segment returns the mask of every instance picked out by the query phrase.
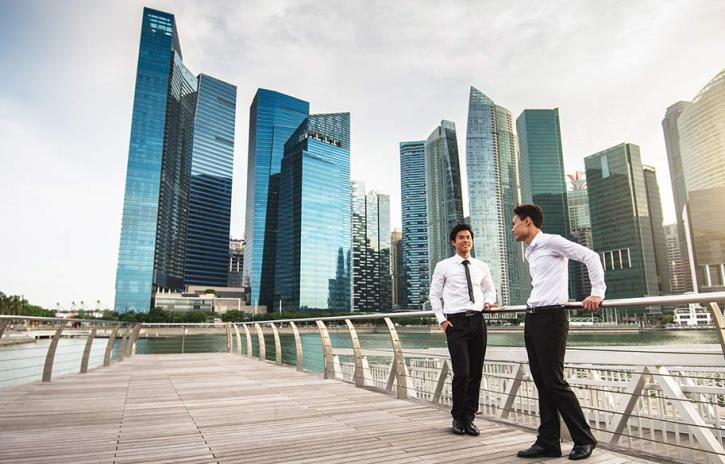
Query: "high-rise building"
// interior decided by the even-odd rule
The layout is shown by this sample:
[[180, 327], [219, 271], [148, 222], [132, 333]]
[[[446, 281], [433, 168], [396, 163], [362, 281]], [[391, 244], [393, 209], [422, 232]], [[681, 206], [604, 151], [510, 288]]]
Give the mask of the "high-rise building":
[[399, 296], [398, 305], [402, 308], [422, 309], [423, 303], [427, 301], [430, 279], [429, 268], [427, 216], [426, 196], [425, 141], [400, 142], [401, 203], [402, 211], [402, 275], [404, 279], [404, 287]]
[[244, 253], [244, 241], [241, 239], [237, 239], [229, 238], [229, 255], [227, 287], [232, 287], [237, 288], [242, 287], [242, 280]]
[[269, 306], [272, 300], [275, 277], [277, 221], [278, 184], [285, 144], [293, 133], [309, 114], [309, 103], [305, 101], [274, 91], [263, 89], [258, 89], [250, 108], [245, 227], [246, 252], [243, 275], [246, 296], [249, 304]]
[[[571, 229], [571, 237], [575, 242], [588, 248], [593, 249], [592, 233], [586, 179], [583, 172], [578, 171], [573, 175], [568, 175], [570, 182], [570, 189], [567, 194], [567, 198], [569, 210], [569, 222]], [[591, 294], [591, 285], [588, 274], [588, 270], [582, 262], [570, 261], [570, 296], [579, 302]]]
[[402, 232], [399, 228], [394, 228], [391, 233], [391, 269], [392, 291], [392, 303], [393, 309], [401, 308], [401, 296], [405, 290], [405, 277], [403, 271], [402, 246]]
[[685, 293], [688, 289], [685, 278], [687, 262], [682, 259], [678, 227], [678, 224], [670, 224], [664, 226], [666, 250], [667, 250], [667, 257], [670, 265], [671, 277], [670, 276], [672, 293], [677, 294]]
[[392, 310], [391, 265], [390, 218], [389, 196], [384, 194], [371, 191], [366, 194], [362, 182], [353, 182], [353, 210], [352, 214], [353, 230], [353, 309], [364, 311], [388, 311]]
[[687, 249], [693, 251], [690, 257], [690, 270], [694, 269], [694, 279], [693, 286], [696, 291], [725, 291], [725, 220], [719, 210], [725, 202], [725, 70], [723, 70], [708, 83], [682, 112], [677, 120], [679, 139], [679, 148], [687, 197], [688, 227], [683, 228], [690, 239]]
[[351, 282], [352, 250], [350, 157], [350, 113], [309, 115], [285, 142], [279, 182], [278, 226], [274, 294], [274, 307], [291, 310], [308, 309], [351, 310]]
[[226, 286], [228, 275], [229, 236], [230, 225], [236, 103], [236, 87], [201, 73], [198, 82], [198, 93], [194, 125], [188, 216], [188, 227], [185, 270], [185, 285]]
[[525, 303], [530, 291], [529, 276], [523, 256], [523, 244], [515, 241], [510, 231], [514, 208], [521, 203], [519, 184], [518, 150], [511, 112], [495, 103], [479, 90], [471, 87], [469, 98], [466, 155], [471, 226], [474, 232], [474, 255], [488, 264], [502, 305], [519, 304]]
[[659, 294], [666, 295], [671, 293], [671, 271], [669, 261], [667, 257], [667, 249], [663, 221], [663, 213], [660, 194], [656, 176], [656, 171], [654, 167], [650, 166], [643, 166], [643, 170], [649, 214], [650, 223], [655, 254], [655, 259], [659, 290]]
[[605, 272], [608, 298], [622, 298], [660, 295], [659, 290], [655, 252], [644, 172], [642, 167], [639, 146], [632, 144], [624, 143], [585, 158], [586, 175], [594, 250], [600, 254]]
[[[154, 304], [153, 299], [157, 291], [183, 290], [186, 278], [226, 279], [226, 262], [228, 246], [228, 212], [230, 208], [234, 113], [236, 88], [206, 75], [194, 76], [183, 64], [177, 28], [172, 14], [145, 8], [143, 14], [135, 90], [116, 283], [115, 312], [148, 311]], [[207, 249], [199, 246], [199, 219], [206, 216], [214, 226], [220, 228], [225, 240], [219, 240], [219, 231], [212, 231]], [[210, 146], [203, 143], [211, 137], [222, 137]], [[207, 185], [213, 185], [211, 192], [203, 190]]]
[[566, 186], [558, 108], [554, 109], [528, 109], [523, 111], [516, 121], [517, 132], [520, 150], [520, 179], [522, 202], [536, 204], [543, 208], [545, 218], [542, 229], [544, 232], [568, 237], [570, 230]]
[[684, 291], [692, 291], [692, 279], [689, 267], [689, 257], [687, 249], [686, 236], [682, 214], [687, 201], [687, 192], [680, 150], [678, 121], [682, 112], [690, 106], [692, 102], [680, 101], [669, 107], [662, 122], [669, 167], [671, 183], [674, 198], [676, 219], [677, 223], [681, 263], [676, 265], [683, 272], [682, 276], [684, 280], [679, 281], [678, 285], [684, 286]]
[[443, 120], [440, 124], [430, 135], [426, 141], [425, 146], [426, 194], [426, 203], [428, 236], [429, 268], [433, 269], [438, 262], [453, 255], [453, 251], [449, 238], [450, 232], [456, 225], [463, 222], [463, 209], [457, 138], [455, 124], [450, 121]]

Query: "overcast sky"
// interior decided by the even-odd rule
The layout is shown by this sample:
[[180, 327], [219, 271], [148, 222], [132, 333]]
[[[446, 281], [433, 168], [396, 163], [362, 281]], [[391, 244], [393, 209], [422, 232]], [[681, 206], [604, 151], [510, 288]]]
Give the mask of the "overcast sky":
[[145, 5], [175, 14], [185, 64], [195, 73], [202, 72], [237, 85], [238, 92], [231, 235], [242, 237], [245, 202], [249, 105], [258, 86], [276, 90], [310, 101], [312, 113], [351, 112], [352, 124], [352, 176], [370, 188], [391, 194], [392, 226], [400, 225], [399, 141], [425, 139], [443, 118], [456, 122], [462, 166], [465, 170], [465, 138], [468, 91], [472, 84], [517, 117], [524, 108], [559, 108], [567, 172], [583, 168], [583, 157], [625, 141], [641, 145], [643, 163], [656, 166], [667, 223], [675, 221], [661, 121], [667, 107], [679, 100], [690, 100], [725, 64], [725, 2], [719, 1], [407, 1], [131, 1], [0, 1], [0, 67], [3, 76], [0, 97], [0, 292], [23, 295], [33, 303], [51, 307], [57, 302], [112, 306], [142, 9]]

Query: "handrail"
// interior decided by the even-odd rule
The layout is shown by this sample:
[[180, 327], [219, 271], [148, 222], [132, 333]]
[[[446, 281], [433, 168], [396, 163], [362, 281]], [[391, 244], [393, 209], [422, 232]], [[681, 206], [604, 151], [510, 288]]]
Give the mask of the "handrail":
[[11, 320], [32, 320], [54, 322], [79, 322], [94, 323], [115, 324], [119, 324], [126, 325], [133, 324], [133, 322], [123, 321], [116, 320], [116, 321], [111, 320], [89, 319], [63, 318], [57, 317], [53, 318], [49, 317], [24, 316], [16, 315], [8, 315], [0, 314], [0, 320], [8, 319]]

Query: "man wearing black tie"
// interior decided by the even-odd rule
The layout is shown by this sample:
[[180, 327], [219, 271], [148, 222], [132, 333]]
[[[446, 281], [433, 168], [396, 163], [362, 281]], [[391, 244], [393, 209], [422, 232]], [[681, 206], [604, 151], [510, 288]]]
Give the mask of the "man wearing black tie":
[[430, 288], [429, 297], [433, 311], [441, 327], [445, 331], [453, 370], [452, 389], [452, 432], [459, 435], [466, 434], [475, 436], [479, 435], [479, 429], [473, 423], [479, 402], [479, 396], [487, 338], [485, 322], [481, 311], [495, 307], [496, 293], [489, 268], [486, 264], [470, 255], [473, 245], [473, 233], [469, 225], [459, 224], [451, 230], [450, 241], [457, 254], [437, 263], [434, 271]]
[[597, 444], [576, 397], [563, 376], [563, 369], [569, 323], [564, 305], [568, 300], [568, 260], [572, 259], [586, 264], [591, 284], [591, 295], [582, 301], [585, 309], [594, 311], [601, 305], [606, 289], [603, 269], [598, 254], [591, 250], [557, 235], [544, 233], [540, 230], [544, 219], [543, 212], [538, 205], [524, 204], [515, 208], [512, 224], [512, 233], [516, 241], [525, 241], [528, 245], [525, 254], [532, 280], [532, 290], [527, 303], [524, 337], [531, 373], [539, 394], [540, 425], [536, 442], [528, 449], [519, 451], [517, 455], [524, 458], [561, 457], [559, 413], [563, 419], [575, 444], [569, 455], [570, 460], [588, 459]]

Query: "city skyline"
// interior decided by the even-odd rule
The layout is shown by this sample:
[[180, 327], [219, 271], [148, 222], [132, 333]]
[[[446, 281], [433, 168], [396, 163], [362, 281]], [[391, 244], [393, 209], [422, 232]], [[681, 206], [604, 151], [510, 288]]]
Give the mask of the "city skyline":
[[[551, 6], [494, 8], [494, 4], [453, 4], [442, 18], [405, 2], [384, 12], [381, 3], [359, 11], [354, 5], [247, 5], [239, 10], [223, 3], [207, 6], [158, 1], [148, 6], [175, 14], [190, 67], [238, 85], [238, 92], [231, 235], [242, 238], [244, 218], [248, 108], [257, 87], [270, 88], [303, 98], [328, 111], [350, 111], [355, 136], [351, 149], [352, 177], [391, 196], [391, 227], [400, 227], [398, 142], [422, 139], [440, 119], [450, 119], [465, 133], [466, 94], [470, 85], [481, 85], [494, 100], [503, 102], [515, 115], [528, 108], [559, 108], [566, 172], [582, 169], [584, 156], [624, 140], [642, 146], [643, 162], [657, 168], [666, 223], [674, 222], [673, 205], [660, 122], [666, 108], [678, 100], [690, 100], [724, 65], [711, 59], [724, 35], [723, 5], [679, 3], [664, 5], [644, 2], [618, 9], [589, 3], [574, 5], [564, 11]], [[111, 306], [133, 90], [132, 71], [136, 58], [142, 2], [121, 4], [77, 4], [73, 6], [3, 3], [1, 56], [14, 70], [0, 100], [4, 113], [14, 117], [2, 119], [2, 212], [16, 227], [3, 228], [0, 251], [9, 264], [0, 274], [3, 292], [24, 294], [30, 301], [50, 307], [59, 302], [99, 300]], [[321, 61], [306, 74], [292, 79], [286, 69], [297, 64], [296, 52], [302, 60], [316, 54]], [[345, 17], [361, 18], [344, 30], [339, 44], [329, 39], [339, 31], [330, 25]], [[496, 12], [487, 33], [475, 30], [473, 18]], [[40, 81], [54, 71], [64, 92], [52, 91]], [[531, 57], [557, 46], [564, 48], [554, 61]], [[301, 15], [310, 22], [310, 32], [292, 31], [292, 24]], [[489, 43], [499, 35], [506, 35], [501, 50], [470, 45]], [[46, 26], [30, 40], [20, 39], [32, 23]], [[48, 241], [53, 245], [52, 257], [31, 250]], [[39, 285], [37, 274], [43, 272], [57, 277]], [[428, 72], [435, 59], [447, 62], [440, 70]], [[351, 66], [332, 68], [346, 57], [354, 57]], [[457, 35], [442, 32], [454, 23], [461, 26]], [[602, 43], [600, 35], [609, 28], [614, 32]], [[384, 66], [386, 73], [362, 72]], [[464, 210], [469, 204], [464, 182]], [[430, 36], [417, 45], [421, 33]], [[396, 93], [390, 104], [388, 88]], [[648, 17], [646, 27], [637, 18]], [[114, 22], [99, 20], [112, 15]], [[600, 49], [592, 58], [585, 54]], [[518, 27], [519, 34], [506, 33]], [[683, 53], [692, 48], [701, 53]]]

